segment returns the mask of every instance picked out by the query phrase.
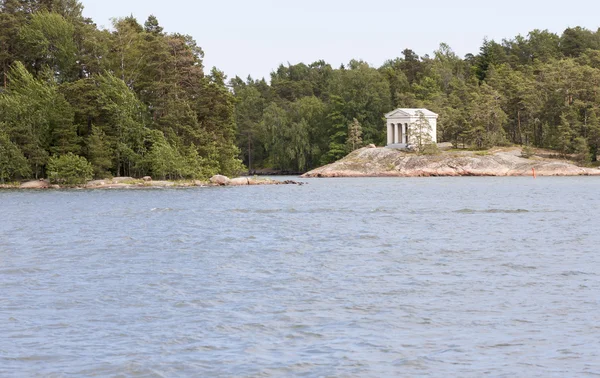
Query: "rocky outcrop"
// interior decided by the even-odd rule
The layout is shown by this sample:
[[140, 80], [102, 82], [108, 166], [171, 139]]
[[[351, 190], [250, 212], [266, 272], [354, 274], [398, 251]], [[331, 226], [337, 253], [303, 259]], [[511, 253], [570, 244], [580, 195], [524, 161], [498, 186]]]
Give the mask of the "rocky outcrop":
[[[109, 178], [101, 180], [94, 180], [87, 182], [86, 185], [73, 187], [81, 189], [138, 189], [161, 188], [178, 187], [176, 188], [189, 187], [228, 186], [272, 185], [289, 184], [303, 185], [304, 183], [291, 180], [280, 181], [267, 178], [247, 177], [241, 177], [230, 179], [225, 176], [218, 175], [211, 178], [209, 182], [197, 180], [181, 181], [168, 181], [137, 179], [129, 177], [123, 177]], [[47, 180], [36, 180], [26, 182], [20, 185], [10, 184], [0, 184], [0, 189], [60, 189], [61, 187], [57, 185], [50, 185]]]
[[112, 180], [113, 183], [129, 183], [134, 182], [137, 180], [131, 177], [114, 177]]
[[231, 180], [227, 177], [222, 175], [216, 175], [212, 177], [209, 179], [210, 183], [218, 185], [228, 185], [230, 181]]
[[248, 178], [244, 177], [238, 177], [240, 178], [235, 178], [230, 180], [229, 183], [229, 185], [234, 186], [239, 186], [248, 185], [249, 183], [249, 182]]
[[[136, 179], [128, 177], [118, 177], [110, 179], [98, 180], [89, 181], [85, 186], [85, 188], [92, 189], [109, 189], [132, 188], [170, 187], [176, 186], [176, 183], [171, 181], [157, 181], [141, 179]], [[193, 186], [196, 184], [192, 182], [184, 186]]]
[[[269, 185], [292, 184], [301, 185], [305, 183], [290, 180], [280, 181], [267, 178], [257, 178], [241, 177], [230, 179], [225, 176], [216, 175], [218, 176], [214, 176], [210, 179], [210, 183], [214, 186], [218, 185], [223, 186], [235, 186], [258, 185]], [[224, 184], [219, 183], [224, 181]]]
[[344, 158], [336, 162], [306, 173], [301, 177], [379, 177], [386, 176], [395, 177], [452, 176], [532, 176], [534, 171], [537, 176], [561, 176], [600, 175], [600, 169], [580, 167], [566, 160], [550, 159], [535, 156], [529, 159], [521, 157], [521, 148], [505, 148], [482, 152], [464, 151], [448, 151], [435, 155], [422, 155], [390, 148], [363, 148], [353, 152]]
[[45, 189], [49, 188], [49, 182], [46, 180], [35, 180], [33, 181], [29, 181], [21, 184], [20, 187], [22, 189]]

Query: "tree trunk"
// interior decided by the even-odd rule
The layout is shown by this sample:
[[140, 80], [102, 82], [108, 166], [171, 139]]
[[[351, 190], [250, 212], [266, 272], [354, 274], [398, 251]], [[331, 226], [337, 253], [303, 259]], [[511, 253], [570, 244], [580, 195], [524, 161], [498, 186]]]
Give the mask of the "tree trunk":
[[252, 171], [252, 137], [250, 133], [248, 135], [248, 171], [250, 175]]
[[520, 113], [520, 109], [517, 110], [518, 129], [518, 143], [522, 144], [522, 137], [521, 124]]

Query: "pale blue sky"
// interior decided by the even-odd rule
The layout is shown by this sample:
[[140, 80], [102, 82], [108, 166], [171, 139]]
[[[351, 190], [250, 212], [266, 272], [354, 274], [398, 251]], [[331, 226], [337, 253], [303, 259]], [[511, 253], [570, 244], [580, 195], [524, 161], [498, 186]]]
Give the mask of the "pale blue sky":
[[84, 15], [93, 19], [100, 26], [110, 27], [110, 18], [134, 15], [142, 24], [150, 14], [154, 14], [167, 32], [176, 32], [192, 35], [205, 52], [205, 67], [217, 66], [230, 77], [238, 75], [244, 78], [249, 74], [256, 78], [265, 77], [281, 63], [309, 63], [322, 59], [336, 67], [354, 58], [361, 59], [378, 66], [388, 59], [400, 56], [403, 49], [410, 48], [420, 55], [430, 54], [443, 42], [448, 43], [459, 56], [477, 52], [485, 36], [498, 41], [537, 29], [546, 29], [560, 34], [568, 26], [581, 26], [596, 30], [600, 25], [600, 0], [506, 0], [404, 1], [382, 0], [303, 0], [291, 2], [280, 0], [198, 0], [81, 0], [85, 7]]

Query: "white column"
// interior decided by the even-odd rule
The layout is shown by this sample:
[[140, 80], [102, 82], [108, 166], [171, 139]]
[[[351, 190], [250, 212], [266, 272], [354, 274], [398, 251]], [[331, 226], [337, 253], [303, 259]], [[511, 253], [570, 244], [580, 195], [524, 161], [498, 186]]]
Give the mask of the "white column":
[[394, 124], [395, 131], [394, 134], [394, 144], [398, 144], [399, 142], [399, 137], [398, 133], [399, 129], [398, 127], [398, 123]]
[[387, 145], [391, 145], [393, 141], [392, 140], [392, 128], [391, 123], [388, 122], [387, 125]]
[[406, 130], [406, 126], [403, 122], [402, 127], [402, 142], [403, 144], [407, 144]]

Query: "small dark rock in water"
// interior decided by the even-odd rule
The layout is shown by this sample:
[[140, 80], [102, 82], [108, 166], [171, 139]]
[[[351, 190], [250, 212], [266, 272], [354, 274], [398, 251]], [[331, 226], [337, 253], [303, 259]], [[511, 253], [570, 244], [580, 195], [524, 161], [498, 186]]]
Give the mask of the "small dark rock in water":
[[302, 185], [306, 184], [303, 182], [298, 182], [293, 180], [286, 180], [281, 183], [285, 184]]

